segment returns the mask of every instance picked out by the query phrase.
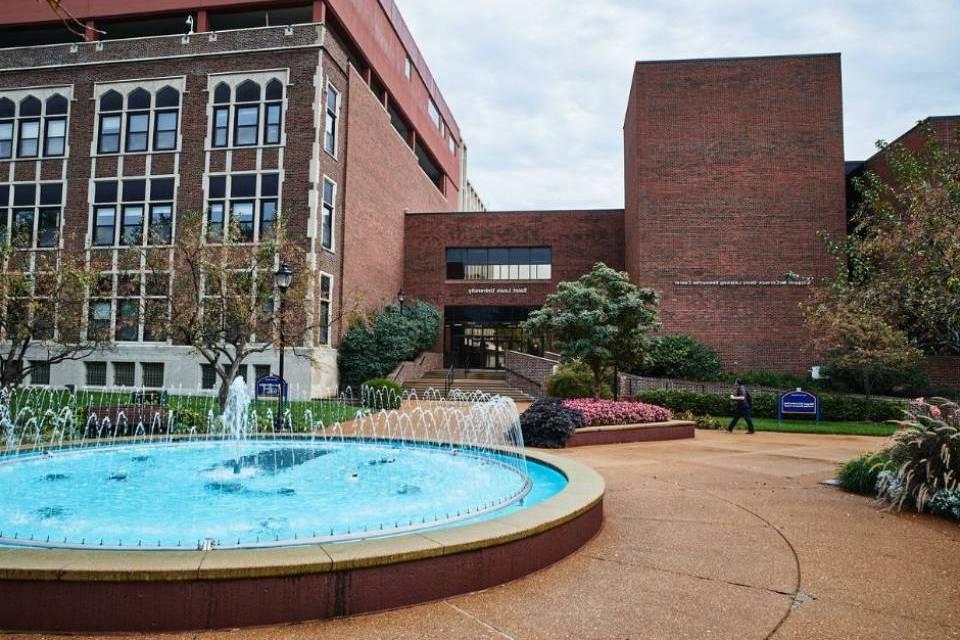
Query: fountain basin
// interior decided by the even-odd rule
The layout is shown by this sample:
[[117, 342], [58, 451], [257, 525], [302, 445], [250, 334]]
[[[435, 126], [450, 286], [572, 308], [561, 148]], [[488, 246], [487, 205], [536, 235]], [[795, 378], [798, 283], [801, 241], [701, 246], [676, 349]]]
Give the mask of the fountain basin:
[[556, 493], [522, 509], [510, 506], [461, 523], [363, 540], [296, 543], [272, 548], [215, 548], [207, 550], [109, 550], [0, 548], [0, 630], [88, 632], [161, 631], [250, 626], [336, 617], [400, 607], [494, 586], [547, 566], [576, 550], [596, 533], [601, 525], [604, 484], [599, 474], [582, 465], [560, 457], [527, 452], [528, 463], [561, 475], [567, 482]]

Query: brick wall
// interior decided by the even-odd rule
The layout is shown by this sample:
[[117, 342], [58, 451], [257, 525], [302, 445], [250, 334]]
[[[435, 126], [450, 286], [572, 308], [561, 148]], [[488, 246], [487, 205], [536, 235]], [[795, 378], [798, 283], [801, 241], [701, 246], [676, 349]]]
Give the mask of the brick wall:
[[[957, 137], [960, 130], [960, 116], [943, 116], [927, 118], [897, 138], [892, 144], [900, 145], [912, 151], [920, 151], [925, 145], [924, 127], [929, 127], [934, 139], [948, 150], [955, 150], [960, 142]], [[864, 162], [864, 170], [872, 171], [888, 182], [892, 181], [893, 176], [889, 165], [888, 154], [884, 152], [878, 152]]]
[[508, 351], [505, 357], [504, 366], [506, 373], [506, 382], [511, 386], [521, 390], [535, 398], [546, 396], [546, 378], [552, 374], [554, 367], [560, 363], [558, 359], [539, 357], [515, 351]]
[[355, 306], [371, 309], [393, 300], [403, 284], [404, 246], [404, 209], [446, 211], [452, 207], [420, 168], [412, 151], [391, 125], [386, 111], [366, 86], [363, 79], [351, 68], [349, 79], [349, 94], [347, 119], [350, 123], [346, 149], [346, 196], [344, 212], [344, 246], [342, 288], [343, 304], [347, 310]]
[[[618, 269], [623, 269], [623, 210], [585, 211], [453, 213], [446, 214], [412, 213], [406, 216], [406, 241], [404, 287], [408, 296], [427, 300], [441, 307], [446, 305], [541, 306], [547, 294], [554, 292], [559, 282], [575, 280], [588, 271], [598, 261]], [[502, 282], [446, 281], [446, 247], [502, 247], [549, 246], [552, 250], [552, 279], [547, 281]], [[471, 294], [469, 290], [484, 287], [525, 289], [525, 292], [488, 295]]]
[[[643, 63], [636, 64], [625, 125], [626, 267], [635, 283], [657, 289], [662, 295], [661, 317], [667, 333], [686, 333], [718, 349], [727, 368], [799, 371], [813, 363], [799, 307], [809, 294], [808, 286], [760, 284], [780, 281], [788, 271], [815, 280], [831, 273], [834, 266], [817, 232], [825, 230], [838, 239], [845, 233], [845, 205], [840, 68], [839, 54]], [[683, 286], [677, 282], [715, 282], [727, 284]]]

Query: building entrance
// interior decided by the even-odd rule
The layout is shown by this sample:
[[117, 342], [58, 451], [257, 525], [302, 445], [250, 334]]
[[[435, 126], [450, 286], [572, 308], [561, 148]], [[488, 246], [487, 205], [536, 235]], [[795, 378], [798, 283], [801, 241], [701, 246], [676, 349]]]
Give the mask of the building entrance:
[[512, 350], [534, 353], [542, 353], [542, 341], [538, 339], [526, 339], [520, 325], [537, 307], [446, 306], [445, 311], [445, 330], [444, 334], [445, 366], [468, 369], [503, 369], [506, 352]]

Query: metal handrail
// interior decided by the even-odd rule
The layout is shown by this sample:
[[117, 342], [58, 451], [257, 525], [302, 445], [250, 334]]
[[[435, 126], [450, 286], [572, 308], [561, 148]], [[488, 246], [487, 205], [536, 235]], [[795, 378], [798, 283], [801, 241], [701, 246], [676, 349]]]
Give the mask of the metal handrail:
[[455, 364], [452, 364], [449, 369], [445, 377], [444, 386], [444, 397], [449, 397], [449, 395], [454, 378], [455, 370]]

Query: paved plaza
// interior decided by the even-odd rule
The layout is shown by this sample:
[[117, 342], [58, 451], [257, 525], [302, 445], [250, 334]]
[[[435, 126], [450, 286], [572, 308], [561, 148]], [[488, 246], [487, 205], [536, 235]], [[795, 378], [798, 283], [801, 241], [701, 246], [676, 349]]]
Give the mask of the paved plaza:
[[271, 638], [402, 639], [506, 639], [775, 638], [932, 638], [960, 638], [960, 526], [942, 519], [881, 511], [869, 500], [818, 484], [833, 475], [838, 463], [883, 444], [878, 438], [761, 433], [753, 436], [699, 431], [696, 440], [581, 448], [560, 453], [595, 467], [606, 478], [605, 523], [601, 533], [576, 554], [543, 571], [494, 589], [406, 609], [349, 619], [278, 627], [173, 635], [169, 638], [211, 640], [258, 640]]

